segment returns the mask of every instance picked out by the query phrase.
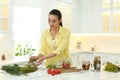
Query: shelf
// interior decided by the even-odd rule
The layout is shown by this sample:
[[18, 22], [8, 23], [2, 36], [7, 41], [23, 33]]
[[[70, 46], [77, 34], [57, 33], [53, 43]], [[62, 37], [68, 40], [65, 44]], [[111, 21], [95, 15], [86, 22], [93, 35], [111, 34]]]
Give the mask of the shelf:
[[1, 4], [0, 5], [1, 6], [8, 6], [8, 3], [3, 3]]
[[8, 17], [0, 17], [0, 19], [8, 19]]

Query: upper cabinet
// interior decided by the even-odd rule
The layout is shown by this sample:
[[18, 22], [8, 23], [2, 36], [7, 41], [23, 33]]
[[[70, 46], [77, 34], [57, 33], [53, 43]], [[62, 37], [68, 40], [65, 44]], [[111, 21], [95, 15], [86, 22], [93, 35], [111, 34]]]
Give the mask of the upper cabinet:
[[79, 0], [77, 1], [73, 0], [72, 7], [72, 22], [71, 31], [75, 33], [120, 33], [120, 0], [91, 0], [93, 1], [89, 0]]
[[0, 0], [0, 32], [4, 32], [8, 31], [8, 0]]
[[[50, 2], [49, 0], [45, 0], [43, 2], [40, 2], [40, 0], [35, 0], [34, 2], [33, 0], [23, 0], [22, 2], [21, 0], [0, 0], [0, 32], [5, 32], [9, 30], [9, 28], [8, 25], [12, 27], [13, 25], [15, 26], [18, 25], [18, 23], [16, 23], [16, 25], [14, 25], [13, 21], [16, 21], [17, 22], [16, 20], [14, 20], [15, 19], [15, 16], [14, 16], [15, 13], [17, 14], [16, 17], [19, 17], [18, 15], [22, 15], [22, 14], [17, 14], [17, 11], [19, 13], [19, 9], [21, 10], [21, 8], [27, 9], [28, 11], [25, 10], [24, 12], [27, 12], [28, 14], [30, 13], [32, 14], [31, 12], [28, 13], [30, 7], [31, 9], [36, 8], [37, 10], [36, 11], [39, 11], [41, 14], [37, 14], [40, 15], [39, 23], [42, 27], [41, 29], [43, 29], [43, 26], [45, 28], [49, 26], [48, 24], [47, 18], [48, 18], [48, 12], [54, 8], [58, 8], [62, 12], [62, 15], [63, 15], [62, 21], [63, 20], [63, 26], [66, 27], [71, 30], [72, 33], [120, 33], [120, 0], [51, 0]], [[16, 10], [16, 12], [14, 13], [14, 11], [13, 10]], [[9, 7], [8, 7], [8, 2], [9, 2]], [[8, 20], [9, 20], [9, 24], [8, 24]], [[9, 11], [9, 14], [8, 14], [8, 11]], [[11, 7], [10, 5], [12, 5]], [[46, 5], [48, 6], [46, 7]], [[21, 13], [23, 13], [23, 11]], [[8, 19], [8, 17], [10, 18]], [[25, 24], [27, 24], [26, 22]], [[20, 6], [20, 7], [17, 7]], [[34, 14], [34, 11], [33, 11]], [[20, 23], [21, 26], [21, 23]], [[20, 18], [21, 19], [21, 17]]]

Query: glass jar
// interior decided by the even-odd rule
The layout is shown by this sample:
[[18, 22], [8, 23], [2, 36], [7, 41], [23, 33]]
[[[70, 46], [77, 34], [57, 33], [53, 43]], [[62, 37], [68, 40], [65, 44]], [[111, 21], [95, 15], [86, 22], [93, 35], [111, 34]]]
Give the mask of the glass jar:
[[83, 61], [82, 64], [82, 69], [85, 70], [89, 70], [90, 66], [90, 62], [88, 61]]

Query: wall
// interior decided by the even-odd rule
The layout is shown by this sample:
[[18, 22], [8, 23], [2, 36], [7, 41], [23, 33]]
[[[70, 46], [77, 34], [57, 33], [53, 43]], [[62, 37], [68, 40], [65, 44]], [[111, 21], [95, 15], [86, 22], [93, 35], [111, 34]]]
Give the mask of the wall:
[[6, 58], [6, 59], [10, 59], [13, 58], [14, 55], [13, 50], [14, 52], [14, 48], [13, 44], [14, 44], [12, 40], [10, 38], [10, 34], [6, 32], [1, 34], [0, 32], [0, 61], [1, 59], [1, 55], [4, 54], [5, 54]]
[[81, 51], [91, 51], [91, 47], [94, 47], [95, 46], [97, 52], [101, 52], [112, 53], [119, 53], [120, 55], [120, 35], [108, 34], [107, 35], [103, 34], [102, 35], [98, 34], [72, 34], [71, 37], [70, 49], [75, 50], [77, 49], [75, 48], [78, 41], [80, 41], [82, 43], [81, 46]]
[[101, 20], [102, 22], [101, 17], [101, 10], [102, 12], [101, 6], [102, 0], [91, 0], [93, 1], [87, 0], [80, 0], [80, 3], [81, 7], [80, 11], [79, 11], [81, 15], [80, 16], [80, 24], [82, 31], [82, 33], [98, 33], [102, 32], [102, 28], [101, 25], [102, 27], [101, 22], [102, 24]]

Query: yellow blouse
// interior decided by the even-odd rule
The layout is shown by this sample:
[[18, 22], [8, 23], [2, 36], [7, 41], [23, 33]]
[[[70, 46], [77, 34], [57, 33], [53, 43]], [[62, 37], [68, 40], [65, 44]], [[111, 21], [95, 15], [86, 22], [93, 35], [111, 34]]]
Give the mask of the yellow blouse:
[[52, 53], [56, 53], [57, 55], [57, 56], [50, 58], [46, 60], [46, 66], [49, 65], [53, 65], [62, 64], [62, 62], [65, 58], [66, 59], [70, 60], [69, 47], [69, 41], [70, 35], [70, 31], [64, 28], [65, 27], [60, 27], [59, 31], [58, 32], [55, 37], [54, 43], [53, 45], [52, 35], [50, 33], [50, 29], [46, 29], [43, 33], [42, 35], [41, 44], [40, 53], [44, 55], [46, 55]]

